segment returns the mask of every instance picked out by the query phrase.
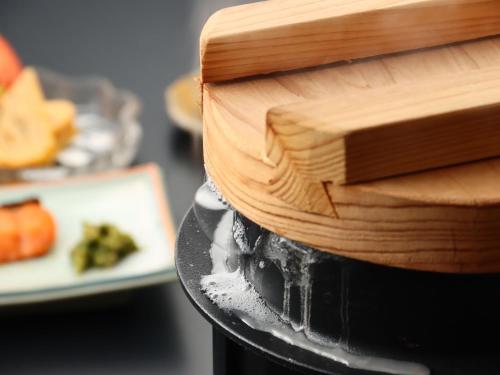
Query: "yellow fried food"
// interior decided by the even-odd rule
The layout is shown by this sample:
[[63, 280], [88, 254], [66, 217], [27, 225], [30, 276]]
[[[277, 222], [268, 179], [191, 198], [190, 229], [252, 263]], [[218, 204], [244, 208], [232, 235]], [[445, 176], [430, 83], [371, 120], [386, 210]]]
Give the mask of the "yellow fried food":
[[10, 100], [12, 105], [17, 104], [25, 107], [34, 109], [35, 110], [41, 106], [45, 99], [38, 76], [34, 68], [29, 67], [25, 67], [21, 73], [2, 98], [0, 103]]
[[72, 103], [62, 100], [46, 101], [36, 71], [32, 68], [25, 68], [10, 88], [0, 99], [0, 168], [7, 168], [12, 169], [44, 165], [52, 163], [58, 150], [68, 143], [75, 131], [74, 122], [75, 108]]
[[76, 113], [75, 105], [67, 100], [49, 100], [43, 106], [43, 110], [47, 118], [47, 122], [58, 143], [59, 149], [67, 145], [76, 132], [76, 129], [74, 121]]
[[10, 91], [5, 94], [0, 103], [0, 167], [13, 169], [17, 168], [42, 165], [49, 163], [53, 160], [57, 151], [57, 144], [55, 138], [48, 125], [44, 116], [40, 116], [36, 107], [25, 106], [17, 101], [16, 97], [10, 97]]

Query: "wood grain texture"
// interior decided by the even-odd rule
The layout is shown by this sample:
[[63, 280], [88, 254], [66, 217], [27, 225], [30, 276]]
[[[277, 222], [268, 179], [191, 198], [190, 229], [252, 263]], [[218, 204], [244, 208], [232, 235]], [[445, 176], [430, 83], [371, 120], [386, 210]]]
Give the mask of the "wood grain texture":
[[[299, 102], [272, 108], [267, 113], [267, 156], [276, 164], [283, 163], [283, 158], [292, 158], [298, 166], [296, 179], [307, 179], [310, 183], [328, 181], [338, 184], [354, 183], [487, 158], [500, 155], [500, 69], [495, 67], [450, 75], [444, 78], [410, 84], [406, 83], [373, 88], [357, 94], [331, 96], [324, 99]], [[283, 154], [283, 148], [289, 151]]]
[[204, 132], [204, 151], [207, 171], [230, 203], [246, 216], [272, 231], [322, 250], [361, 260], [410, 269], [463, 273], [500, 272], [500, 159], [493, 159], [353, 185], [335, 185], [328, 181], [312, 186], [301, 186], [300, 181], [289, 177], [300, 165], [292, 158], [283, 158], [289, 162], [275, 163], [266, 156], [266, 114], [270, 108], [306, 100], [315, 100], [326, 96], [351, 95], [379, 87], [430, 80], [491, 67], [500, 67], [500, 38], [484, 40], [365, 60], [349, 64], [338, 64], [297, 72], [273, 75], [258, 79], [203, 85]]
[[500, 3], [496, 0], [318, 0], [314, 1], [292, 0], [272, 0], [223, 9], [212, 16], [205, 25], [200, 40], [201, 77], [203, 82], [213, 82], [260, 74], [315, 66], [328, 63], [440, 45], [494, 35], [500, 33]]

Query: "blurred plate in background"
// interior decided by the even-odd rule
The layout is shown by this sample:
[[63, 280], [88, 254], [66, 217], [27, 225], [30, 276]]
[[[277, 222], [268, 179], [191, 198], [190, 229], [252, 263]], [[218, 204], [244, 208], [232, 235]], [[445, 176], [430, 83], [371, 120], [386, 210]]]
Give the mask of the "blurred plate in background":
[[[174, 256], [175, 233], [170, 216], [159, 168], [154, 163], [130, 169], [103, 173], [97, 175], [67, 179], [61, 182], [10, 185], [0, 188], [0, 205], [33, 197], [39, 198], [44, 206], [52, 213], [57, 225], [57, 240], [51, 251], [45, 256], [38, 258], [0, 265], [0, 305], [10, 305], [45, 301], [100, 293], [165, 282], [175, 279]], [[78, 242], [82, 235], [82, 226], [83, 222], [96, 223], [109, 223], [132, 235], [140, 249], [111, 268], [90, 270], [82, 274], [77, 274], [72, 267], [70, 256], [71, 249]]]
[[202, 135], [203, 126], [201, 108], [201, 88], [199, 78], [199, 72], [195, 71], [184, 75], [179, 78], [168, 86], [165, 92], [165, 100], [166, 110], [168, 115], [176, 126], [194, 135]]

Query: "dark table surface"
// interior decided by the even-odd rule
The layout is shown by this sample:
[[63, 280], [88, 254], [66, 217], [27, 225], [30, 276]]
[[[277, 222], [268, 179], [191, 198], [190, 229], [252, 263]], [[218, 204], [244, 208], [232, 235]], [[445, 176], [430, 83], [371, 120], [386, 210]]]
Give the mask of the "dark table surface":
[[[83, 1], [49, 0], [28, 1], [0, 0], [0, 30], [14, 45], [25, 63], [44, 67], [70, 75], [97, 75], [107, 77], [116, 85], [134, 91], [144, 101], [141, 119], [144, 129], [144, 138], [137, 162], [157, 162], [163, 169], [174, 221], [178, 225], [191, 203], [195, 191], [204, 178], [200, 145], [172, 126], [165, 115], [163, 95], [166, 85], [195, 66], [198, 29], [207, 12], [207, 0], [87, 0]], [[178, 281], [173, 283], [94, 298], [0, 310], [0, 374], [185, 374], [196, 375], [210, 374], [212, 370], [211, 328], [185, 298]]]

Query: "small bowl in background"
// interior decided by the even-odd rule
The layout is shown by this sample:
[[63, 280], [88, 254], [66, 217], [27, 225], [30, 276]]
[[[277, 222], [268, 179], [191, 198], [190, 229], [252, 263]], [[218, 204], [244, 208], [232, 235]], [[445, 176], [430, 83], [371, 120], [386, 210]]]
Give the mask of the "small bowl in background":
[[125, 167], [131, 164], [137, 154], [142, 136], [142, 130], [137, 118], [141, 108], [141, 103], [135, 95], [127, 91], [115, 88], [108, 80], [100, 78], [70, 78], [48, 70], [36, 67], [45, 95], [47, 99], [66, 99], [71, 101], [75, 104], [77, 111], [75, 122], [78, 132], [67, 147], [60, 151], [56, 158], [55, 164], [41, 167], [17, 169], [0, 169], [0, 182], [29, 181], [48, 181], [72, 176]]

